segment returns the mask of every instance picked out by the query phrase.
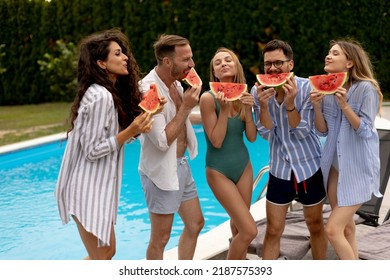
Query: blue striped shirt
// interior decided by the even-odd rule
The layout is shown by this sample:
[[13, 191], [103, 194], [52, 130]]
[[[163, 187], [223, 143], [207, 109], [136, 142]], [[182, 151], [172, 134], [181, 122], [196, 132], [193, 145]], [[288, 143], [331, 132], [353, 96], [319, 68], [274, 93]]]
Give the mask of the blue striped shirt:
[[382, 196], [379, 191], [380, 179], [379, 139], [375, 124], [375, 119], [378, 108], [378, 95], [376, 90], [370, 82], [366, 81], [360, 81], [353, 84], [347, 94], [347, 99], [348, 103], [353, 110], [360, 118], [360, 127], [356, 130], [352, 127], [350, 123], [339, 107], [335, 98], [333, 95], [325, 96], [322, 103], [322, 111], [327, 124], [328, 129], [327, 133], [322, 134], [318, 132], [320, 136], [327, 136], [321, 159], [321, 168], [323, 172], [325, 186], [327, 186], [328, 176], [336, 152], [337, 154], [339, 172], [337, 194], [338, 206], [349, 206], [363, 203], [371, 199], [372, 194], [378, 197]]
[[259, 135], [269, 141], [270, 153], [269, 165], [271, 174], [279, 179], [290, 180], [292, 170], [298, 182], [304, 181], [314, 175], [320, 167], [320, 162], [321, 144], [318, 136], [315, 132], [314, 125], [314, 111], [310, 99], [310, 85], [308, 79], [295, 76], [295, 80], [297, 84], [298, 93], [295, 99], [295, 106], [301, 118], [299, 125], [295, 128], [290, 127], [288, 121], [288, 117], [284, 101], [280, 105], [274, 96], [269, 101], [269, 110], [273, 125], [273, 129], [269, 130], [261, 125], [259, 118], [260, 114], [260, 105], [257, 96], [257, 90], [255, 86], [250, 90], [255, 99], [254, 109], [257, 128]]

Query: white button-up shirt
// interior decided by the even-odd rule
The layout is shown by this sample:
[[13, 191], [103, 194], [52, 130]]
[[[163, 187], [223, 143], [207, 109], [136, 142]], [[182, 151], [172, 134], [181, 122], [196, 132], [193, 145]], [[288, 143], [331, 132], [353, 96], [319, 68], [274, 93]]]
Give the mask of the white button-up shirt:
[[[177, 159], [176, 155], [177, 143], [176, 139], [169, 147], [166, 135], [165, 129], [168, 123], [173, 119], [176, 114], [176, 107], [169, 94], [169, 89], [156, 73], [154, 68], [141, 80], [140, 85], [142, 92], [146, 92], [150, 87], [150, 83], [156, 83], [159, 93], [168, 100], [161, 113], [153, 115], [154, 120], [152, 130], [148, 133], [142, 134], [140, 138], [141, 148], [139, 166], [139, 171], [149, 177], [157, 187], [163, 190], [172, 191], [179, 189], [179, 185], [177, 173]], [[187, 145], [187, 149], [191, 160], [196, 157], [198, 150], [198, 146], [194, 130], [188, 117], [186, 121]], [[183, 95], [183, 88], [177, 80], [175, 84], [179, 94]]]

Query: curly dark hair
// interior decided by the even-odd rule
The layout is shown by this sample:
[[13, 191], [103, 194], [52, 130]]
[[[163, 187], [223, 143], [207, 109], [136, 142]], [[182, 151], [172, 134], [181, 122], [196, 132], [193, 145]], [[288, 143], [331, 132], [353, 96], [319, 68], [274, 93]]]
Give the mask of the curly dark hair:
[[[68, 133], [74, 129], [74, 122], [78, 115], [78, 110], [82, 99], [85, 93], [90, 86], [95, 83], [104, 87], [111, 92], [115, 106], [118, 112], [119, 125], [123, 128], [127, 127], [141, 111], [138, 105], [142, 98], [142, 94], [140, 91], [138, 84], [141, 75], [139, 67], [131, 51], [128, 38], [120, 30], [115, 28], [92, 34], [83, 39], [80, 43], [79, 48], [79, 55], [77, 73], [78, 82], [77, 89], [77, 93], [71, 107], [69, 119], [70, 127]], [[121, 47], [122, 53], [128, 57], [127, 67], [129, 74], [117, 77], [115, 85], [109, 78], [106, 72], [98, 66], [97, 61], [100, 60], [105, 61], [109, 53], [109, 44], [114, 41]]]

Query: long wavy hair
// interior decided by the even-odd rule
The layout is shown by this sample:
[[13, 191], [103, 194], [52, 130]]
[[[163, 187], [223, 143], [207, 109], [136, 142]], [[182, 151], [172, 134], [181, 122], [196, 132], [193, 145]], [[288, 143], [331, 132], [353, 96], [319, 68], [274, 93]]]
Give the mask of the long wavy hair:
[[[218, 48], [210, 62], [210, 81], [213, 82], [220, 82], [220, 80], [215, 76], [213, 64], [214, 59], [215, 55], [221, 52], [227, 52], [232, 58], [236, 68], [236, 73], [233, 80], [234, 83], [241, 83], [245, 84], [246, 82], [244, 71], [242, 66], [237, 56], [233, 51], [229, 49], [224, 47], [219, 47], [221, 48]], [[233, 101], [233, 106], [240, 116], [240, 117], [244, 122], [245, 120], [245, 112], [244, 107], [240, 101], [241, 100], [235, 100], [237, 101]]]
[[330, 41], [330, 48], [337, 44], [342, 49], [345, 54], [347, 59], [353, 61], [353, 66], [349, 72], [349, 82], [362, 81], [368, 81], [372, 83], [376, 90], [378, 95], [379, 104], [378, 111], [379, 112], [382, 105], [383, 97], [379, 84], [375, 77], [372, 64], [368, 55], [360, 43], [350, 38], [335, 40]]
[[[96, 33], [86, 37], [80, 42], [79, 49], [79, 55], [77, 73], [78, 82], [77, 87], [77, 92], [70, 111], [70, 115], [68, 120], [70, 127], [67, 133], [71, 132], [74, 128], [74, 122], [78, 115], [78, 110], [82, 99], [85, 93], [90, 86], [95, 83], [104, 87], [112, 94], [115, 107], [118, 113], [119, 124], [122, 129], [127, 127], [141, 111], [138, 105], [142, 98], [138, 83], [140, 79], [140, 69], [130, 49], [128, 38], [118, 29], [111, 29]], [[118, 76], [115, 85], [110, 79], [106, 72], [97, 65], [98, 60], [106, 61], [109, 53], [109, 46], [111, 42], [116, 42], [120, 46], [122, 51], [128, 58], [127, 67], [129, 74]]]

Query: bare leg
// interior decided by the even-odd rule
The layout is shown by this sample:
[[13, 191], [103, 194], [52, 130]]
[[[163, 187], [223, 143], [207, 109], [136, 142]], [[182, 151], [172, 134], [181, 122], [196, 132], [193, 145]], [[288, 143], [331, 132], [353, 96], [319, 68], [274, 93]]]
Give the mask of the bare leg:
[[[353, 216], [355, 212], [359, 209], [360, 205], [354, 205], [356, 206], [337, 207], [339, 206], [334, 207], [330, 216], [328, 223], [326, 227], [326, 234], [336, 253], [341, 260], [352, 260], [357, 259], [357, 254], [355, 250], [357, 249], [355, 238], [355, 232], [350, 232], [348, 241], [345, 234], [347, 225], [353, 222]], [[348, 230], [354, 230], [354, 227], [352, 228]]]
[[151, 230], [150, 241], [147, 249], [146, 256], [147, 260], [163, 260], [163, 254], [165, 247], [169, 240], [173, 222], [174, 214], [161, 214], [149, 213], [151, 224]]
[[98, 247], [98, 238], [90, 232], [86, 231], [79, 221], [76, 217], [72, 215], [73, 218], [76, 224], [82, 241], [87, 251], [88, 256], [83, 259], [88, 260], [111, 260], [115, 254], [116, 250], [116, 243], [114, 227], [113, 224], [111, 228], [110, 242], [110, 246]]
[[356, 237], [356, 227], [355, 222], [352, 218], [351, 221], [347, 224], [345, 232], [345, 236], [351, 246], [354, 253], [356, 259], [359, 259], [358, 249]]
[[338, 174], [337, 170], [332, 167], [330, 171], [328, 183], [328, 195], [332, 210], [332, 211], [325, 229], [326, 234], [336, 253], [340, 259], [345, 260], [358, 259], [358, 252], [355, 234], [355, 228], [353, 218], [354, 213], [359, 209], [361, 205], [357, 205], [344, 207], [338, 207], [337, 202], [337, 192]]
[[[254, 220], [249, 211], [249, 207], [253, 181], [251, 164], [248, 164], [239, 183], [241, 187], [236, 186], [232, 181], [228, 179], [222, 174], [214, 170], [207, 168], [206, 171], [207, 180], [215, 196], [227, 212], [233, 222], [233, 229], [232, 231], [233, 235], [228, 254], [227, 259], [241, 259], [245, 258], [247, 249], [250, 243], [257, 236], [257, 228]], [[250, 190], [250, 196], [248, 193], [248, 185]], [[234, 229], [236, 229], [238, 233], [234, 234]]]
[[198, 236], [204, 225], [204, 219], [201, 210], [199, 200], [198, 198], [195, 198], [182, 202], [178, 212], [180, 216], [184, 223], [184, 228], [179, 240], [178, 251], [178, 256], [179, 260], [189, 260], [193, 259], [197, 242]]
[[313, 259], [322, 260], [326, 259], [327, 251], [327, 243], [328, 243], [324, 228], [323, 215], [322, 210], [323, 202], [313, 206], [308, 207], [304, 207], [304, 211], [305, 219], [307, 225], [310, 233], [310, 240], [311, 248]]
[[263, 260], [274, 260], [278, 258], [280, 254], [280, 241], [285, 225], [285, 220], [287, 212], [289, 205], [284, 205], [282, 206], [273, 204], [266, 200], [266, 206], [267, 226], [263, 244], [263, 249], [262, 256]]
[[[250, 209], [253, 191], [253, 169], [251, 163], [248, 163], [248, 164], [243, 174], [240, 179], [237, 183], [237, 187], [240, 194], [248, 209], [249, 210]], [[246, 249], [243, 253], [242, 257], [239, 259], [246, 259], [247, 251]], [[236, 229], [236, 232], [232, 231], [232, 238], [233, 236], [233, 239], [238, 232]], [[257, 236], [257, 225], [256, 227], [256, 234]], [[233, 220], [233, 224], [234, 226], [234, 222]], [[256, 236], [255, 236], [252, 240], [256, 237]]]

